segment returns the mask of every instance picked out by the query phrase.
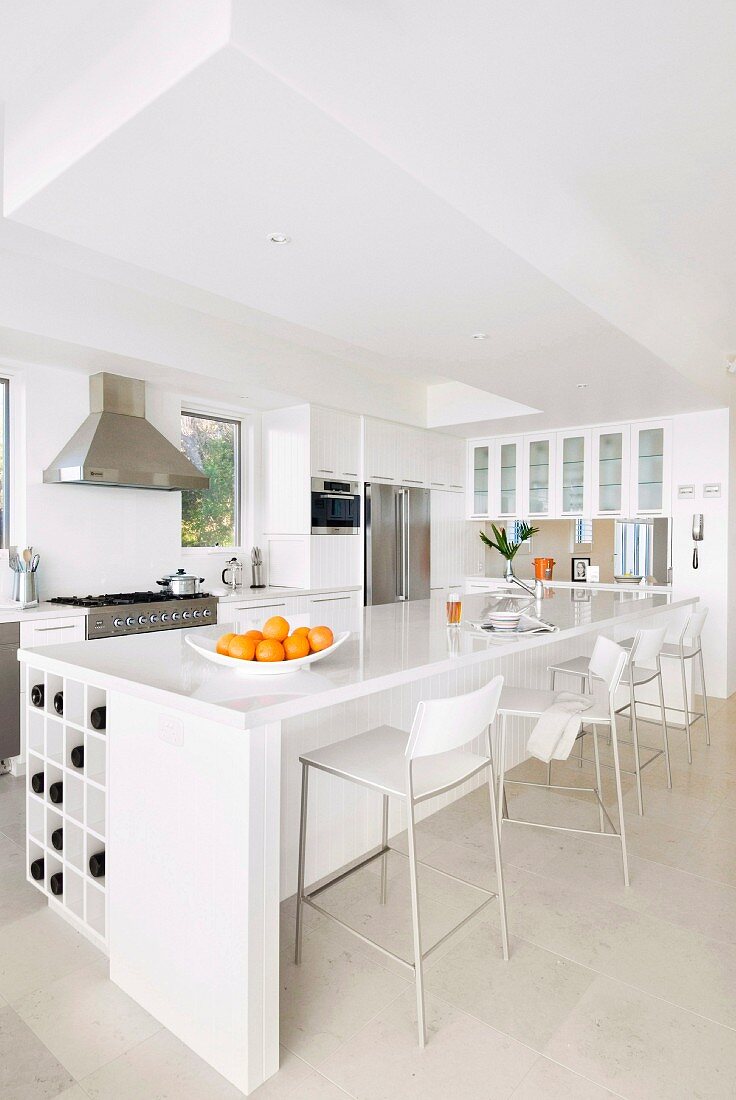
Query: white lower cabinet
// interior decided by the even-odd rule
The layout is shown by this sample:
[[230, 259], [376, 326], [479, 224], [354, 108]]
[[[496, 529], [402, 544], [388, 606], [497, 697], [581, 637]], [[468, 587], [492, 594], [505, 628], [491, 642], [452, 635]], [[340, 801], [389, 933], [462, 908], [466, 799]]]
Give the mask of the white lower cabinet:
[[432, 490], [430, 498], [430, 589], [435, 590], [461, 587], [463, 578], [464, 554], [466, 534], [465, 511], [465, 503], [463, 495], [457, 492], [441, 490]]
[[220, 602], [218, 609], [218, 623], [224, 631], [229, 627], [239, 634], [252, 629], [260, 629], [267, 619], [274, 616], [281, 616], [287, 619], [292, 627], [326, 625], [336, 632], [357, 629], [357, 624], [354, 620], [355, 611], [361, 607], [361, 595], [359, 591], [346, 592], [322, 592], [309, 595], [274, 597], [262, 601]]

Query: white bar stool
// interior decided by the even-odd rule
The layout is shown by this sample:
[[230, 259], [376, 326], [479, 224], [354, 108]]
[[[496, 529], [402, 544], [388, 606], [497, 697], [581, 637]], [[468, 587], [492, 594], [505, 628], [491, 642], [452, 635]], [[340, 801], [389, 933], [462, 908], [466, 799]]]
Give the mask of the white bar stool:
[[[634, 745], [634, 772], [627, 769], [620, 770], [636, 776], [636, 781], [639, 815], [643, 814], [643, 803], [642, 770], [664, 754], [668, 789], [672, 787], [668, 734], [660, 657], [665, 643], [666, 627], [639, 630], [629, 648], [621, 643], [621, 648], [627, 652], [628, 661], [621, 680], [621, 687], [629, 687], [629, 702], [618, 708], [616, 714], [628, 713], [633, 742], [620, 742]], [[637, 715], [635, 688], [657, 680], [663, 744], [662, 749], [656, 750], [642, 763], [640, 754], [638, 721], [653, 722]], [[568, 661], [548, 666], [551, 688], [555, 688], [557, 673], [563, 673], [585, 678], [588, 682], [588, 691], [592, 693], [592, 681], [595, 677], [591, 669], [592, 658], [581, 656]], [[586, 711], [583, 717], [583, 728], [580, 735], [581, 743], [586, 733], [585, 726], [588, 720]], [[644, 667], [645, 663], [655, 661], [655, 669]], [[548, 767], [548, 782], [550, 777], [550, 772]]]
[[[589, 664], [589, 675], [603, 681], [607, 688], [607, 699], [593, 702], [592, 707], [580, 714], [585, 723], [592, 726], [596, 775], [596, 788], [571, 787], [505, 779], [504, 762], [507, 718], [511, 716], [539, 718], [554, 702], [557, 692], [549, 690], [503, 687], [497, 713], [501, 718], [500, 762], [498, 769], [500, 821], [502, 825], [506, 822], [565, 832], [615, 837], [620, 841], [624, 883], [629, 886], [629, 878], [616, 721], [615, 694], [622, 680], [628, 657], [624, 649], [609, 639], [601, 636], [597, 640]], [[517, 785], [567, 791], [585, 790], [595, 795], [598, 805], [600, 829], [596, 830], [552, 825], [509, 816], [506, 806], [506, 783]], [[619, 824], [617, 829], [606, 810], [602, 798], [597, 726], [608, 726], [610, 730], [617, 795]], [[610, 834], [606, 829], [606, 820], [612, 829]]]
[[[426, 1042], [424, 1002], [423, 963], [434, 951], [495, 897], [499, 899], [503, 956], [509, 958], [508, 935], [490, 734], [504, 680], [500, 675], [479, 690], [452, 698], [419, 702], [410, 734], [394, 727], [381, 726], [301, 756], [302, 774], [296, 925], [295, 963], [301, 963], [303, 935], [303, 905], [308, 905], [415, 972], [419, 1042], [421, 1048]], [[414, 807], [425, 800], [451, 790], [487, 769], [491, 804], [491, 827], [498, 882], [497, 895], [446, 872], [438, 872], [489, 895], [473, 912], [425, 952], [422, 947], [417, 871]], [[395, 955], [324, 909], [314, 900], [321, 892], [378, 857], [383, 859], [379, 900], [386, 901], [386, 854], [391, 850], [388, 844], [388, 801], [390, 797], [405, 801], [408, 813], [408, 854], [412, 912], [414, 963]], [[382, 845], [308, 892], [304, 888], [309, 768], [315, 768], [376, 791], [383, 795]], [[486, 732], [488, 756], [464, 751], [463, 747]]]
[[[686, 730], [688, 761], [692, 764], [691, 726], [700, 719], [704, 719], [706, 739], [706, 744], [710, 745], [710, 736], [707, 695], [701, 638], [702, 630], [708, 614], [708, 608], [702, 608], [689, 616], [685, 623], [677, 643], [664, 643], [660, 656], [678, 660], [680, 665], [684, 708], [667, 707], [671, 712], [684, 714], [684, 726], [670, 725], [670, 729]], [[686, 668], [685, 661], [697, 659], [699, 667], [704, 712], [696, 712], [691, 710], [688, 698]], [[629, 649], [633, 646], [634, 639], [630, 638], [621, 642], [622, 647]]]

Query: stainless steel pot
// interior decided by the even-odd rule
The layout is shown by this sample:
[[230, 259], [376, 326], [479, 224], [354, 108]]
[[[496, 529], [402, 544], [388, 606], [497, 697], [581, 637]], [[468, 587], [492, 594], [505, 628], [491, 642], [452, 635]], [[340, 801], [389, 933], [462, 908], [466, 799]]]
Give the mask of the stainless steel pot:
[[181, 567], [175, 573], [166, 575], [163, 579], [157, 582], [166, 591], [176, 596], [195, 595], [199, 592], [199, 585], [204, 583], [204, 578], [189, 574]]

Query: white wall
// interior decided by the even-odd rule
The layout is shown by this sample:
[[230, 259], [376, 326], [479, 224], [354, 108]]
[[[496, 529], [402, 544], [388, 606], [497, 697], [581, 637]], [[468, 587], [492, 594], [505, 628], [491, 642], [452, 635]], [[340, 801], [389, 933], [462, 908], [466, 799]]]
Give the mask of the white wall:
[[[82, 372], [44, 367], [30, 367], [14, 377], [13, 426], [16, 435], [14, 495], [11, 510], [18, 523], [12, 540], [32, 545], [42, 555], [39, 573], [41, 597], [133, 590], [155, 590], [160, 575], [181, 566], [204, 577], [208, 588], [219, 584], [221, 571], [231, 551], [214, 554], [182, 552], [180, 534], [181, 494], [100, 486], [46, 485], [42, 479], [43, 472], [89, 412], [88, 377]], [[148, 419], [174, 443], [179, 446], [181, 394], [146, 385], [146, 411]], [[9, 570], [3, 571], [2, 594], [9, 594]]]
[[[722, 409], [673, 417], [672, 556], [673, 590], [676, 596], [698, 595], [709, 611], [703, 637], [705, 662], [709, 693], [722, 698], [735, 688], [728, 685], [728, 614], [727, 581], [730, 557], [734, 550], [728, 539], [729, 469], [729, 410]], [[692, 516], [696, 511], [704, 514], [704, 540], [699, 546], [699, 569], [692, 569]], [[721, 499], [705, 501], [702, 495], [703, 483], [721, 482]], [[695, 500], [677, 500], [677, 486], [695, 484]]]

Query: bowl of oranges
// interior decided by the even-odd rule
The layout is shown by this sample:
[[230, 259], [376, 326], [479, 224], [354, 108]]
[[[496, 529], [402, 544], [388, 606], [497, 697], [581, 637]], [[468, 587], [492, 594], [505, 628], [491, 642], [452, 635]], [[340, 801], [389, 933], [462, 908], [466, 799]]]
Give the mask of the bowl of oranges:
[[185, 640], [197, 653], [214, 663], [251, 675], [269, 675], [288, 674], [325, 658], [335, 651], [350, 636], [348, 631], [335, 635], [328, 626], [301, 626], [294, 629], [283, 616], [273, 616], [266, 621], [261, 629], [251, 629], [244, 633], [226, 632], [218, 638], [203, 637], [201, 632], [186, 635]]

